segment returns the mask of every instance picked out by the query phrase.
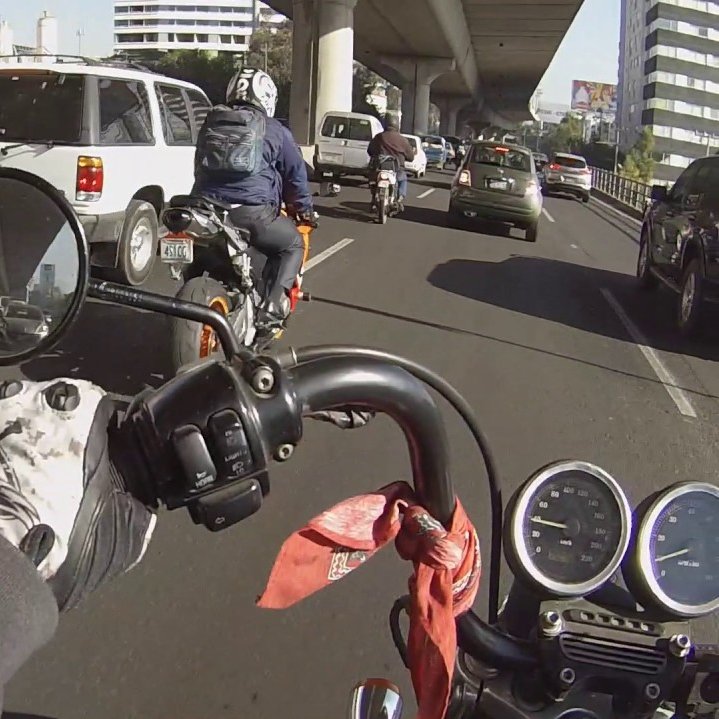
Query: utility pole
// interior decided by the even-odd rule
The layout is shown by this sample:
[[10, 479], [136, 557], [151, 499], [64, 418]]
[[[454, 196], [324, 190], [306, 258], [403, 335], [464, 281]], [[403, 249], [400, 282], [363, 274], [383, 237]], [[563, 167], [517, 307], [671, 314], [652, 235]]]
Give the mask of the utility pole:
[[266, 74], [268, 71], [268, 56], [269, 46], [267, 42], [265, 42], [263, 46], [264, 52], [264, 70]]
[[85, 34], [85, 32], [83, 28], [79, 28], [76, 33], [78, 40], [78, 55], [82, 56], [82, 46], [83, 38]]
[[614, 173], [616, 176], [618, 169], [618, 163], [619, 145], [620, 131], [619, 126], [616, 126], [615, 131], [615, 142], [614, 165]]

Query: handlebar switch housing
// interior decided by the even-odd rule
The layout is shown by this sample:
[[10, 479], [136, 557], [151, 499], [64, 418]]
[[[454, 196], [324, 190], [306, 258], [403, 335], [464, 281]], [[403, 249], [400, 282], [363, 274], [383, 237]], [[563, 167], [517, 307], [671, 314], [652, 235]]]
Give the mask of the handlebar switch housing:
[[267, 365], [275, 377], [271, 389], [258, 394], [243, 377], [243, 367], [221, 362], [206, 362], [180, 374], [160, 389], [143, 392], [128, 409], [124, 420], [111, 435], [111, 456], [133, 494], [150, 506], [164, 504], [170, 509], [187, 507], [194, 521], [214, 531], [226, 528], [258, 511], [270, 488], [268, 465], [280, 446], [298, 444], [302, 435], [301, 406], [280, 366]]

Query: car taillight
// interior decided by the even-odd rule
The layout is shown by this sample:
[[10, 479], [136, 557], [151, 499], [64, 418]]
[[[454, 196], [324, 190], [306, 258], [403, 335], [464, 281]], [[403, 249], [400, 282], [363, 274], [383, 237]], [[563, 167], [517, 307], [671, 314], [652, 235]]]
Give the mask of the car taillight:
[[536, 181], [530, 180], [527, 184], [525, 191], [525, 195], [528, 196], [536, 193], [538, 189], [538, 185]]
[[101, 198], [104, 184], [104, 170], [102, 158], [97, 157], [79, 156], [77, 167], [76, 196], [77, 201], [95, 201]]
[[465, 169], [460, 172], [458, 179], [458, 184], [467, 186], [471, 186], [471, 175], [469, 171]]
[[549, 166], [549, 169], [555, 171], [559, 170], [561, 166], [555, 163], [551, 163]]
[[582, 170], [582, 174], [589, 175], [593, 174], [592, 173], [591, 169], [587, 167]]

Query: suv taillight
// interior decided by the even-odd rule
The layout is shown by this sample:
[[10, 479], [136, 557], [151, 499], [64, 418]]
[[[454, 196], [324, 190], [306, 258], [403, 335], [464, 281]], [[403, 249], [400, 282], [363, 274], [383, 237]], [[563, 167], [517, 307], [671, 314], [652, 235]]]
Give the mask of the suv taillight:
[[102, 158], [96, 157], [80, 156], [78, 159], [77, 169], [76, 192], [76, 199], [79, 201], [94, 201], [99, 200], [102, 194], [104, 182], [104, 170]]
[[552, 163], [549, 165], [549, 169], [553, 171], [556, 171], [560, 169], [560, 165], [556, 163]]
[[464, 169], [459, 173], [458, 182], [459, 185], [468, 186], [472, 185], [470, 170]]

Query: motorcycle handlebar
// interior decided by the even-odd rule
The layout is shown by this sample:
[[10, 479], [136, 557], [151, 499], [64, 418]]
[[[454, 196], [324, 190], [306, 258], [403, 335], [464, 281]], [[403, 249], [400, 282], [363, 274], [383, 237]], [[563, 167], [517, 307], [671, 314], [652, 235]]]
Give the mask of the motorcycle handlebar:
[[[406, 370], [382, 360], [368, 357], [320, 357], [296, 365], [287, 373], [305, 414], [350, 406], [384, 413], [391, 417], [403, 431], [409, 450], [414, 486], [420, 503], [437, 519], [447, 525], [454, 513], [456, 499], [449, 469], [448, 439], [441, 415], [432, 397], [422, 383]], [[505, 634], [482, 621], [472, 610], [457, 618], [458, 645], [476, 659], [501, 669], [525, 669], [539, 663], [532, 645]]]

